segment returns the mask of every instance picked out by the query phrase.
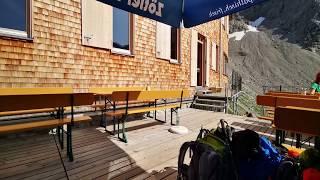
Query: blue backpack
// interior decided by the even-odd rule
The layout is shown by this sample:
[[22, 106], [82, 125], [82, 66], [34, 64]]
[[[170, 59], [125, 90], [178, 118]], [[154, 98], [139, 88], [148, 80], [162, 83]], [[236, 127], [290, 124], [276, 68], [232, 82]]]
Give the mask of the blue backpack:
[[232, 147], [235, 160], [238, 170], [239, 180], [267, 180], [271, 177], [275, 177], [278, 168], [282, 159], [282, 157], [269, 140], [265, 137], [260, 137], [256, 132], [249, 130], [243, 130], [245, 131], [234, 132], [232, 142]]

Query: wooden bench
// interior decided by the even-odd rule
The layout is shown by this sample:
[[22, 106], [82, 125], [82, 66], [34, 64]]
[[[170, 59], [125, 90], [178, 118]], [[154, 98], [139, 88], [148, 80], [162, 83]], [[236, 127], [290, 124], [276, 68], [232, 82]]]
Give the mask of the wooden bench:
[[[189, 97], [189, 90], [163, 90], [165, 91], [158, 90], [154, 91], [119, 91], [113, 92], [111, 98], [113, 102], [121, 101], [125, 101], [126, 105], [124, 109], [110, 111], [105, 113], [106, 116], [118, 117], [118, 138], [126, 143], [127, 141], [125, 130], [125, 123], [128, 117], [128, 115], [140, 113], [146, 113], [152, 111], [171, 109], [171, 123], [173, 126], [173, 112], [175, 112], [178, 118], [178, 110], [182, 105], [183, 98]], [[129, 101], [155, 101], [154, 106], [150, 107], [135, 107], [133, 108], [129, 107]], [[162, 105], [157, 104], [157, 100], [161, 100], [162, 99], [166, 100], [171, 99], [178, 99], [178, 103], [166, 104], [168, 103], [160, 104]], [[121, 130], [122, 134], [122, 138], [120, 138], [120, 130], [119, 125], [121, 121], [122, 126]], [[177, 119], [176, 124], [180, 123]], [[156, 112], [155, 115], [155, 119], [158, 120], [156, 117]], [[165, 121], [160, 122], [166, 122], [166, 118]]]
[[[46, 119], [29, 122], [24, 122], [13, 124], [4, 125], [0, 125], [0, 134], [14, 133], [32, 130], [37, 129], [58, 127], [58, 131], [57, 131], [61, 148], [63, 148], [63, 134], [64, 132], [62, 126], [66, 124], [67, 126], [67, 154], [71, 162], [73, 160], [72, 145], [72, 137], [71, 128], [75, 122], [80, 122], [88, 120], [92, 118], [84, 116], [75, 118], [74, 115], [74, 107], [77, 106], [87, 105], [91, 105], [94, 101], [93, 94], [87, 93], [78, 93], [80, 94], [66, 93], [67, 94], [60, 93], [54, 94], [52, 91], [50, 95], [45, 93], [45, 88], [43, 88], [40, 94], [24, 92], [18, 93], [14, 93], [13, 90], [11, 95], [9, 92], [4, 93], [0, 93], [0, 112], [7, 115], [7, 116], [21, 114], [29, 114], [41, 112], [44, 112], [43, 109], [53, 109], [57, 110], [56, 117], [50, 119]], [[68, 118], [65, 116], [64, 107], [71, 107], [70, 117]], [[61, 136], [60, 135], [60, 130], [62, 131]]]
[[[275, 119], [274, 123], [277, 128], [280, 129], [299, 133], [306, 134], [319, 137], [320, 135], [320, 119], [319, 121], [320, 113], [320, 109], [316, 109], [297, 107], [287, 106], [285, 107], [277, 107], [275, 111]], [[319, 150], [320, 148], [319, 138], [316, 138], [315, 145]], [[297, 147], [301, 147], [300, 140], [299, 138], [297, 141]]]

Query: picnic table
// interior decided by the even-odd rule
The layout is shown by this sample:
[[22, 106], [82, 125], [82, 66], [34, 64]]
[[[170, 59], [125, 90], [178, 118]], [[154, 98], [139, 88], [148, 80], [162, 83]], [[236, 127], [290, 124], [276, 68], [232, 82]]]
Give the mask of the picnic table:
[[[140, 91], [139, 92], [147, 89], [147, 87], [93, 87], [95, 88], [90, 88], [88, 92], [93, 93], [96, 98], [95, 99], [93, 107], [95, 108], [95, 112], [99, 107], [101, 110], [101, 115], [100, 126], [104, 126], [105, 127], [105, 131], [109, 133], [114, 135], [116, 130], [115, 123], [115, 117], [112, 118], [113, 126], [113, 131], [111, 131], [107, 130], [107, 121], [104, 114], [108, 111], [108, 108], [110, 105], [111, 109], [109, 110], [115, 111], [116, 109], [116, 102], [114, 101], [112, 101], [112, 93], [117, 91], [121, 92], [138, 91]], [[104, 101], [103, 102], [103, 103], [100, 102]], [[99, 103], [96, 102], [98, 101]]]
[[[0, 134], [5, 134], [14, 133], [47, 128], [57, 128], [57, 134], [61, 149], [63, 149], [64, 133], [67, 135], [67, 155], [70, 161], [73, 161], [72, 142], [72, 127], [75, 122], [91, 121], [91, 117], [87, 116], [75, 117], [74, 107], [90, 105], [93, 103], [93, 94], [87, 93], [73, 93], [72, 88], [0, 88], [0, 117], [14, 117], [18, 115], [33, 115], [39, 113], [50, 113], [50, 118], [44, 117], [40, 117], [35, 120], [29, 121], [24, 121], [22, 116], [20, 122], [16, 122], [7, 124], [0, 124]], [[71, 111], [69, 116], [63, 111], [70, 107]], [[66, 132], [63, 127], [64, 125], [68, 126]]]
[[[154, 112], [154, 119], [163, 123], [165, 123], [167, 119], [167, 108], [171, 113], [171, 125], [173, 125], [173, 113], [175, 113], [177, 120], [178, 118], [178, 111], [181, 107], [183, 98], [189, 97], [189, 91], [185, 89], [173, 90], [151, 90], [147, 87], [110, 87], [106, 88], [90, 88], [88, 92], [94, 93], [97, 98], [98, 96], [100, 103], [102, 96], [104, 100], [104, 104], [97, 105], [95, 102], [95, 107], [99, 106], [101, 109], [101, 126], [103, 126], [102, 123], [104, 122], [105, 131], [111, 134], [116, 135], [116, 118], [118, 123], [118, 129], [117, 133], [120, 140], [127, 142], [125, 131], [125, 122], [129, 115], [141, 113], [147, 113], [147, 116], [150, 117], [150, 112]], [[107, 131], [107, 122], [106, 117], [111, 117], [113, 124], [113, 131]], [[164, 110], [165, 114], [164, 116], [164, 120], [157, 119], [157, 110]], [[178, 102], [168, 103], [168, 100], [177, 100], [178, 98]], [[119, 109], [118, 105], [123, 105], [122, 109]], [[123, 136], [121, 139], [120, 135], [119, 135], [121, 130]], [[120, 129], [120, 121], [123, 127]], [[112, 108], [108, 108], [109, 104]], [[164, 103], [159, 103], [160, 100]], [[178, 119], [175, 124], [178, 124]]]
[[[283, 133], [284, 130], [291, 131], [298, 133], [297, 135], [296, 146], [301, 147], [301, 133], [307, 134], [315, 136], [319, 136], [319, 133], [310, 133], [311, 127], [320, 129], [320, 127], [316, 120], [313, 119], [313, 118], [317, 119], [319, 116], [320, 104], [320, 100], [316, 97], [311, 95], [303, 95], [295, 94], [297, 95], [289, 94], [276, 94], [272, 94], [262, 95], [257, 96], [257, 104], [265, 106], [274, 108], [277, 113], [271, 120], [273, 124], [276, 129], [276, 141], [279, 145], [279, 143], [284, 142], [284, 138]], [[300, 127], [295, 129], [291, 126]], [[316, 123], [312, 125], [310, 123]], [[315, 142], [318, 144], [318, 141]]]

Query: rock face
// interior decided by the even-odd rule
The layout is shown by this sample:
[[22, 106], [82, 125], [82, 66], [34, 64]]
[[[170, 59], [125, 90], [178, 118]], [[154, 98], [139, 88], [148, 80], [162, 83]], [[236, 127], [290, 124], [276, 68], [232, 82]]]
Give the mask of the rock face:
[[[228, 65], [230, 69], [237, 71], [243, 77], [243, 88], [251, 97], [254, 101], [256, 95], [263, 92], [262, 86], [276, 86], [281, 85], [285, 87], [295, 86], [296, 87], [309, 89], [311, 83], [314, 79], [317, 72], [320, 72], [320, 0], [309, 0], [305, 1], [295, 0], [270, 0], [263, 4], [256, 6], [238, 14], [232, 16], [230, 22], [230, 33], [246, 30], [246, 25], [249, 21], [253, 21], [261, 17], [266, 17], [265, 21], [257, 28], [260, 32], [246, 32], [244, 37], [240, 41], [236, 41], [234, 38], [229, 40], [229, 50], [230, 60]], [[245, 105], [251, 108], [254, 102]], [[297, 89], [287, 89], [291, 91]]]
[[310, 50], [317, 51], [320, 55], [320, 0], [308, 0], [304, 1], [298, 0], [269, 0], [267, 2], [255, 7], [249, 9], [240, 14], [245, 16], [249, 20], [254, 20], [260, 16], [266, 17], [266, 21], [264, 22], [264, 26], [268, 29], [270, 29], [282, 39], [286, 40], [289, 42], [298, 44]]
[[274, 38], [270, 35], [262, 31], [262, 32], [248, 32], [241, 41], [230, 40], [230, 54], [231, 60], [229, 64], [231, 69], [235, 70], [241, 74], [244, 83], [256, 92], [261, 94], [262, 90], [262, 86], [266, 85], [271, 86], [279, 85], [286, 86], [295, 86], [308, 87], [317, 72], [320, 71], [320, 56], [314, 53], [304, 49], [295, 44], [288, 43], [282, 40]]

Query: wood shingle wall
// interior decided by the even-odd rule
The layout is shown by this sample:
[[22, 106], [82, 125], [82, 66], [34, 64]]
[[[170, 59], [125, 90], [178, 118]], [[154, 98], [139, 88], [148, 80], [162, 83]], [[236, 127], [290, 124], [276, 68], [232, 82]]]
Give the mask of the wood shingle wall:
[[[85, 92], [90, 87], [117, 86], [151, 86], [151, 88], [157, 88], [169, 89], [190, 87], [190, 63], [191, 29], [183, 29], [181, 32], [181, 39], [182, 53], [181, 64], [173, 64], [168, 61], [156, 58], [156, 22], [152, 20], [136, 16], [135, 17], [134, 51], [133, 56], [129, 56], [114, 54], [109, 50], [83, 46], [81, 40], [81, 0], [33, 0], [32, 7], [32, 31], [33, 41], [16, 40], [0, 37], [0, 87], [73, 87]], [[219, 36], [220, 28], [219, 21], [214, 21], [203, 25], [195, 27], [197, 31], [219, 45]], [[223, 49], [228, 55], [228, 39], [227, 34], [224, 30], [223, 35]], [[211, 71], [210, 84], [215, 85], [218, 80], [218, 74]]]

